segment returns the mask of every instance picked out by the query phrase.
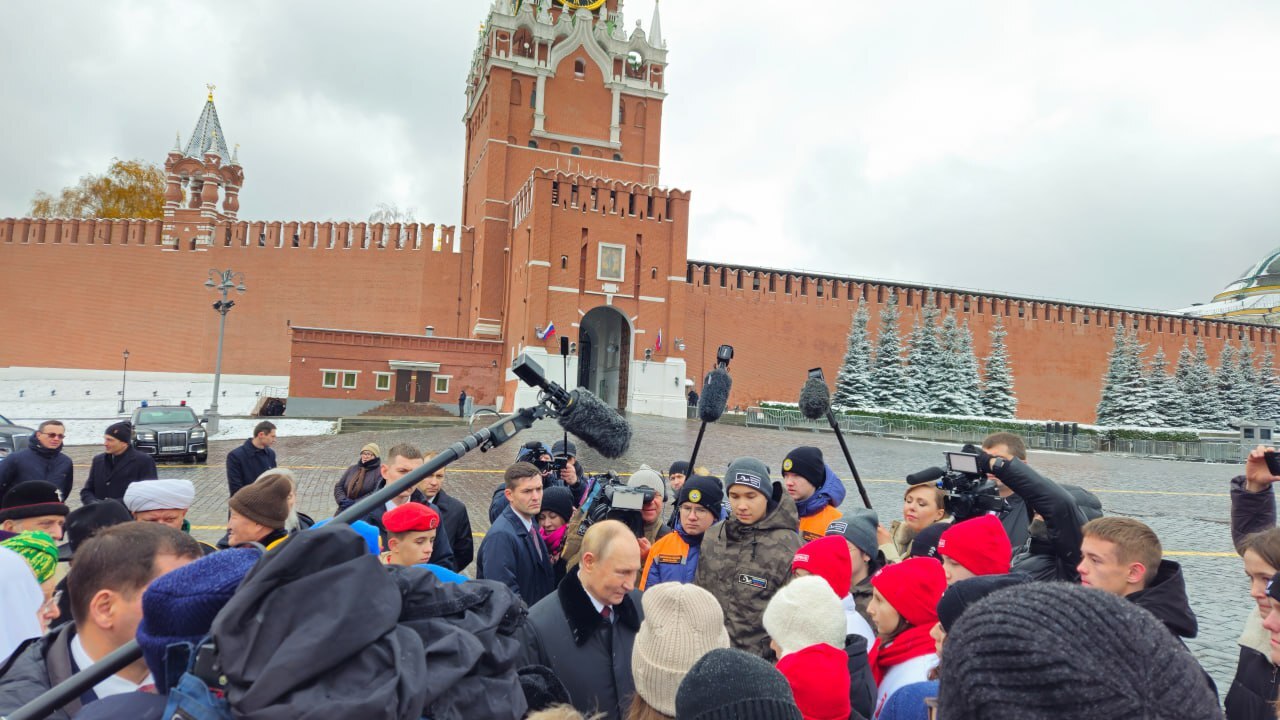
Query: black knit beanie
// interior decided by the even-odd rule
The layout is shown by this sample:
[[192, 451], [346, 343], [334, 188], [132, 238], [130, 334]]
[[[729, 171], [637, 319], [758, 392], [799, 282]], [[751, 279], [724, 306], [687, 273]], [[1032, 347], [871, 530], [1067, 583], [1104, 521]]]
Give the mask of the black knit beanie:
[[822, 453], [819, 448], [810, 446], [802, 446], [794, 449], [787, 455], [782, 464], [782, 471], [794, 473], [802, 477], [815, 488], [821, 488], [825, 482], [826, 470]]
[[676, 717], [680, 720], [803, 720], [788, 682], [777, 669], [765, 660], [736, 649], [713, 649], [692, 666], [678, 687], [676, 698]]
[[113, 438], [121, 442], [127, 443], [131, 442], [133, 433], [132, 426], [127, 422], [121, 421], [108, 426], [104, 434]]
[[984, 575], [961, 580], [948, 587], [937, 605], [938, 619], [944, 630], [948, 632], [965, 610], [987, 596], [999, 590], [1031, 581], [1028, 576], [1020, 574], [1007, 574], [1003, 575]]
[[1205, 673], [1193, 657], [1153, 615], [1130, 602], [1104, 592], [1065, 583], [1031, 583], [997, 591], [967, 609], [949, 631], [940, 670], [939, 717], [973, 720], [1048, 720], [1086, 718], [1093, 720], [1147, 719], [1197, 720], [1223, 717]]

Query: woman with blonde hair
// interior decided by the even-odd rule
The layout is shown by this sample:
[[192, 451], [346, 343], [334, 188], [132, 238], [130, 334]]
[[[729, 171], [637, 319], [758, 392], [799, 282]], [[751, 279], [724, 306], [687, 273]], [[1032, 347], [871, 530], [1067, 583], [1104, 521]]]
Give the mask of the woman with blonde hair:
[[903, 505], [903, 521], [893, 521], [888, 532], [882, 527], [878, 528], [877, 540], [887, 562], [897, 562], [911, 555], [911, 544], [918, 534], [926, 528], [938, 522], [949, 522], [945, 506], [945, 491], [931, 483], [922, 483], [908, 487], [904, 494]]

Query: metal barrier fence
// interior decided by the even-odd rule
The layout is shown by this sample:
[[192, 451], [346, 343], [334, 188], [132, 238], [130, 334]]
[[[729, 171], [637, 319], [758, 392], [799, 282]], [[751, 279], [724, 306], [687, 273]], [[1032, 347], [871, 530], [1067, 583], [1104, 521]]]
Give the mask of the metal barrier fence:
[[[1112, 440], [1103, 435], [1018, 432], [1029, 449], [1087, 453], [1107, 453], [1182, 460], [1233, 463], [1240, 463], [1249, 450], [1237, 441], [1206, 440], [1190, 442], [1143, 440]], [[883, 437], [934, 441], [961, 445], [967, 442], [977, 443], [993, 431], [989, 426], [932, 422], [919, 420], [836, 414], [837, 421], [843, 432]], [[794, 409], [750, 407], [746, 414], [746, 425], [782, 429], [808, 429], [831, 432], [827, 419], [810, 420]]]

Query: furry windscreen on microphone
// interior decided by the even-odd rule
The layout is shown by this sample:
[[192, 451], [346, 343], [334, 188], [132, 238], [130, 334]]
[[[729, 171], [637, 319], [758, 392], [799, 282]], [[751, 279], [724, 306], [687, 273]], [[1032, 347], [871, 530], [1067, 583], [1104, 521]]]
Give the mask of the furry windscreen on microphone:
[[571, 401], [559, 418], [559, 423], [565, 430], [581, 439], [589, 446], [607, 458], [616, 458], [626, 453], [631, 437], [631, 429], [628, 423], [618, 412], [601, 401], [597, 396], [585, 389], [580, 388], [571, 392]]
[[708, 373], [698, 404], [698, 415], [703, 422], [714, 423], [719, 419], [726, 409], [732, 382], [732, 378], [725, 369], [717, 368]]
[[815, 420], [825, 416], [830, 407], [830, 396], [828, 388], [823, 380], [811, 377], [804, 384], [799, 397], [799, 409], [807, 419]]

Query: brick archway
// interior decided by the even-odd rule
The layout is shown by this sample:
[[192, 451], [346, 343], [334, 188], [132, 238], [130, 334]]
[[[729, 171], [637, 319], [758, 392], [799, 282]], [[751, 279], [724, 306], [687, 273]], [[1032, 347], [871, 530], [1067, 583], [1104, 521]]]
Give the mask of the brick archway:
[[626, 411], [628, 396], [628, 376], [630, 368], [632, 341], [630, 323], [621, 312], [610, 306], [601, 306], [592, 309], [583, 316], [579, 329], [579, 384], [597, 395], [605, 402], [621, 411]]

